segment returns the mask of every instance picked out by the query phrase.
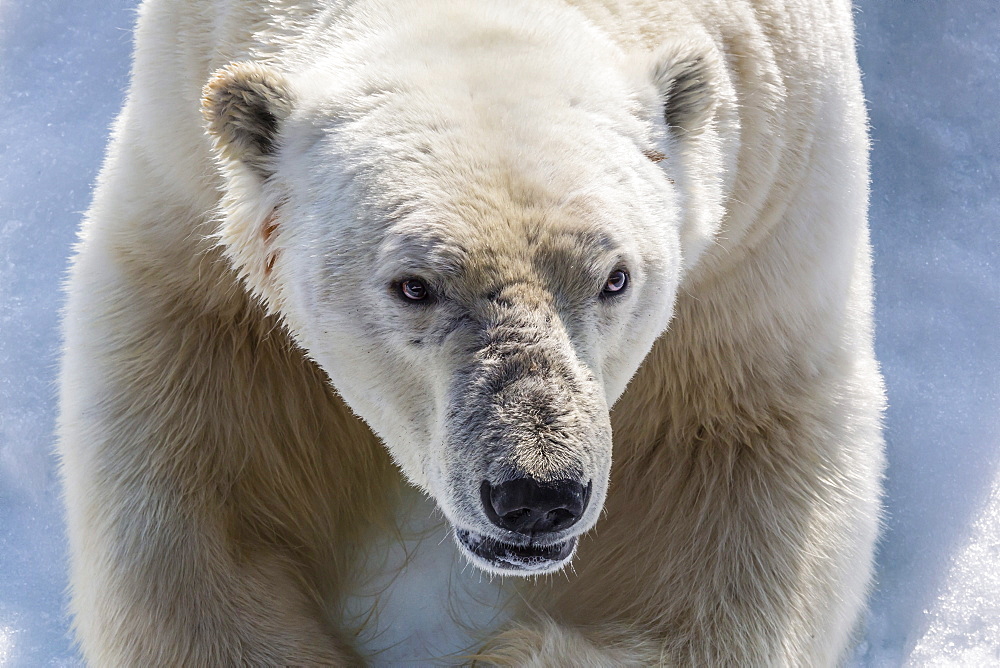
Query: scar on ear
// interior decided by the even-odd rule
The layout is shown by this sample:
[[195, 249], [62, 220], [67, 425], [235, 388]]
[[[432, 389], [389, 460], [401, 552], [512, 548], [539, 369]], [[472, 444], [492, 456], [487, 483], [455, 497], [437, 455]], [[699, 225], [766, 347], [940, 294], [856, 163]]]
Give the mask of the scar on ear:
[[[261, 235], [265, 244], [269, 244], [275, 232], [278, 228], [277, 215], [278, 209], [273, 210], [264, 221], [261, 230]], [[265, 274], [270, 274], [272, 270], [277, 257], [280, 251], [276, 250], [271, 252], [266, 256], [265, 265]]]
[[262, 237], [265, 242], [269, 242], [273, 234], [278, 229], [277, 216], [277, 209], [273, 210], [265, 220], [262, 227]]
[[651, 149], [644, 151], [644, 155], [654, 163], [658, 163], [667, 158], [667, 156], [661, 152]]
[[280, 251], [275, 251], [267, 255], [265, 267], [265, 274], [270, 274], [272, 270], [277, 257]]

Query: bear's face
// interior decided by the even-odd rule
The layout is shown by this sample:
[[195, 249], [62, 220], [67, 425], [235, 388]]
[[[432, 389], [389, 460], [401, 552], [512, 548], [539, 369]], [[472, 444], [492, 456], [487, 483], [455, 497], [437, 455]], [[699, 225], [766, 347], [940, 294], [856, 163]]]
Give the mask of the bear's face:
[[[602, 44], [590, 62], [548, 73], [537, 71], [535, 57], [464, 50], [449, 63], [448, 52], [434, 55], [438, 68], [432, 77], [408, 61], [339, 73], [332, 83], [327, 62], [292, 82], [256, 64], [233, 65], [217, 74], [206, 89], [206, 114], [228, 177], [222, 241], [250, 286], [282, 315], [294, 337], [327, 374], [342, 397], [378, 433], [407, 477], [435, 498], [471, 561], [490, 572], [521, 575], [549, 572], [569, 563], [578, 535], [594, 525], [603, 506], [613, 452], [609, 410], [668, 321], [681, 275], [686, 196], [677, 186], [683, 164], [658, 165], [663, 154], [674, 149], [654, 75], [643, 91], [628, 74], [621, 55]], [[677, 122], [710, 117], [711, 105], [694, 98]], [[704, 78], [704, 59], [681, 74]], [[686, 79], [674, 73], [668, 85], [683, 92]]]

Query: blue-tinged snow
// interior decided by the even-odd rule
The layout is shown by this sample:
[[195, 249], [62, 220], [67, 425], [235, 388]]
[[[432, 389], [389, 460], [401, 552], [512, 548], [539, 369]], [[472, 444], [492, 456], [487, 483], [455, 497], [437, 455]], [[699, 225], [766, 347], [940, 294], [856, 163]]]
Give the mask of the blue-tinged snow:
[[65, 541], [52, 451], [55, 385], [59, 343], [57, 323], [61, 301], [60, 284], [82, 210], [86, 210], [111, 119], [121, 104], [127, 78], [133, 4], [106, 0], [0, 0], [0, 666], [77, 665], [79, 661], [69, 639], [65, 608]]
[[[994, 0], [866, 0], [858, 4], [859, 51], [873, 123], [872, 233], [876, 256], [878, 348], [889, 390], [886, 532], [880, 548], [878, 578], [867, 626], [854, 660], [858, 666], [1000, 666], [1000, 39], [1000, 5]], [[79, 665], [65, 614], [65, 545], [52, 447], [60, 285], [80, 214], [87, 206], [110, 124], [125, 91], [134, 2], [103, 0], [0, 0], [0, 575], [0, 666]]]
[[887, 528], [879, 554], [879, 580], [872, 604], [865, 665], [1000, 665], [1000, 533], [996, 530], [1000, 508], [1000, 271], [1000, 6], [993, 0], [940, 2], [875, 0], [859, 3], [859, 52], [873, 128], [871, 223], [875, 252], [878, 338], [877, 349], [888, 384], [887, 438], [889, 461], [886, 484]]

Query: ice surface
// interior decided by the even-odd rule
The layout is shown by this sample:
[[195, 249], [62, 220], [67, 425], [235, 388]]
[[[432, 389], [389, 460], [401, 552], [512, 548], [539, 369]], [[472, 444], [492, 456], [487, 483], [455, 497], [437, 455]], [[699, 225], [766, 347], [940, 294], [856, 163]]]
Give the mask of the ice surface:
[[[862, 666], [1000, 666], [1000, 220], [1000, 6], [993, 0], [957, 0], [945, 3], [866, 0], [858, 4], [859, 49], [873, 125], [872, 231], [876, 254], [878, 347], [889, 389], [887, 516], [870, 616], [854, 662]], [[110, 121], [120, 105], [126, 82], [133, 2], [102, 0], [0, 0], [0, 383], [0, 666], [77, 665], [65, 614], [65, 548], [52, 447], [59, 288], [80, 214], [87, 206]]]

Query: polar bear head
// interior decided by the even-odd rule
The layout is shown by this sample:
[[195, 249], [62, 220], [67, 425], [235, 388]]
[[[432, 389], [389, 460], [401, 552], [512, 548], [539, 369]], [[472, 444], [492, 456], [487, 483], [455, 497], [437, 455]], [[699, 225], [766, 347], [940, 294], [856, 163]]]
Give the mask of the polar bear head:
[[691, 39], [673, 41], [654, 54], [627, 54], [583, 21], [570, 31], [561, 16], [514, 17], [455, 9], [455, 16], [368, 24], [296, 51], [277, 63], [239, 62], [217, 71], [204, 90], [204, 113], [225, 178], [220, 242], [249, 287], [283, 318], [295, 339], [324, 370], [341, 396], [378, 433], [407, 477], [434, 497], [455, 530], [456, 541], [473, 563], [493, 573], [527, 575], [554, 571], [569, 562], [579, 535], [594, 525], [604, 503], [613, 453], [609, 411], [669, 320], [681, 276], [714, 232], [721, 216], [722, 166], [716, 124], [718, 57], [711, 48]]

